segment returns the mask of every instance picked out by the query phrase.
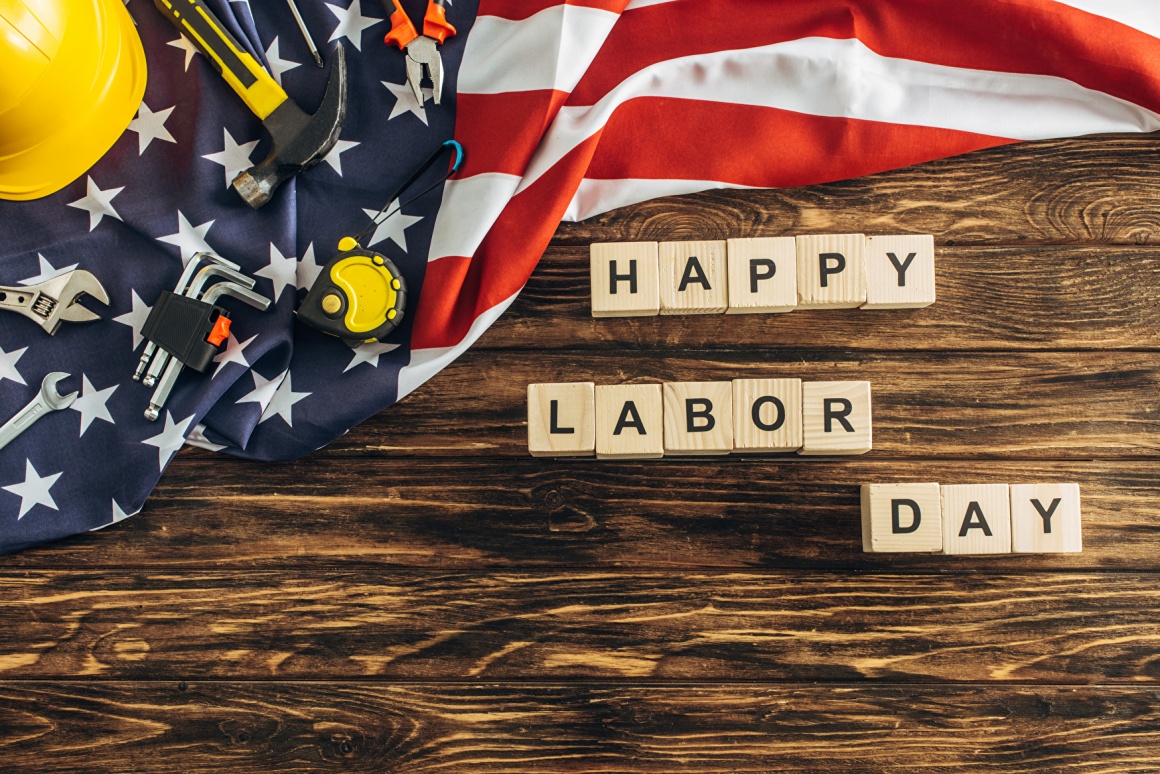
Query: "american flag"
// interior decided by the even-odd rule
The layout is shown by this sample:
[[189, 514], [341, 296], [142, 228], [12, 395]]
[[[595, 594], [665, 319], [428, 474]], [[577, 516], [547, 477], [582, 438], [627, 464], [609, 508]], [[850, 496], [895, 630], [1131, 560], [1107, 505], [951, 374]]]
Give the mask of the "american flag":
[[[67, 371], [66, 389], [82, 391], [72, 409], [47, 415], [0, 453], [0, 552], [114, 524], [137, 511], [183, 442], [265, 461], [306, 455], [414, 390], [470, 346], [516, 298], [561, 220], [577, 220], [653, 197], [722, 188], [795, 186], [848, 178], [1015, 141], [1160, 129], [1160, 5], [1153, 0], [628, 0], [448, 0], [447, 16], [459, 33], [441, 48], [446, 74], [442, 105], [416, 101], [405, 81], [403, 54], [382, 44], [390, 23], [379, 0], [300, 1], [308, 26], [330, 52], [339, 40], [348, 48], [351, 104], [340, 142], [325, 162], [280, 190], [271, 204], [254, 213], [228, 186], [231, 179], [268, 150], [261, 125], [204, 59], [146, 0], [128, 1], [146, 50], [150, 78], [140, 112], [113, 149], [82, 178], [49, 199], [0, 203], [0, 284], [34, 283], [77, 266], [96, 274], [112, 298], [99, 324], [65, 324], [54, 338], [17, 315], [0, 313], [0, 421], [29, 402], [46, 372]], [[363, 230], [386, 196], [444, 141], [452, 137], [467, 148], [466, 164], [456, 177], [386, 221], [367, 241], [401, 267], [415, 302], [388, 342], [352, 348], [294, 322], [293, 310], [343, 237]], [[129, 379], [142, 348], [141, 327], [160, 291], [173, 288], [185, 260], [206, 249], [242, 265], [275, 304], [267, 314], [234, 303], [234, 332], [210, 373], [184, 373], [157, 423], [142, 417], [151, 391]], [[328, 73], [315, 67], [285, 3], [207, 0], [212, 9], [308, 112], [320, 102]], [[412, 19], [422, 19], [423, 3], [407, 2]]]

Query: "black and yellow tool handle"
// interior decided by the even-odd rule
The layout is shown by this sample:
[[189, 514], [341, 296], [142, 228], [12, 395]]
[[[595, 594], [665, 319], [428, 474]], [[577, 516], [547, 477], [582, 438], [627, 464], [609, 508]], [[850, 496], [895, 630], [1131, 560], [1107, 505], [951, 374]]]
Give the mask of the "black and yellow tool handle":
[[154, 0], [155, 5], [206, 57], [258, 118], [263, 120], [288, 98], [287, 94], [257, 60], [242, 47], [201, 0]]

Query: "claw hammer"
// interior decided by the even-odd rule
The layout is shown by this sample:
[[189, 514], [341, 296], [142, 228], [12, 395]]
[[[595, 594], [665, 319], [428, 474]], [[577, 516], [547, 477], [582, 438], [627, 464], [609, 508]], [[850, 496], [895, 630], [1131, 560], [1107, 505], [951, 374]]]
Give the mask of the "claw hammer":
[[267, 158], [236, 177], [232, 185], [250, 206], [257, 209], [269, 202], [274, 192], [280, 184], [320, 162], [337, 143], [345, 117], [347, 104], [347, 72], [344, 49], [341, 44], [337, 45], [325, 94], [318, 110], [312, 116], [302, 110], [253, 56], [242, 47], [201, 0], [154, 0], [155, 5], [197, 48], [265, 126], [273, 138], [273, 146]]

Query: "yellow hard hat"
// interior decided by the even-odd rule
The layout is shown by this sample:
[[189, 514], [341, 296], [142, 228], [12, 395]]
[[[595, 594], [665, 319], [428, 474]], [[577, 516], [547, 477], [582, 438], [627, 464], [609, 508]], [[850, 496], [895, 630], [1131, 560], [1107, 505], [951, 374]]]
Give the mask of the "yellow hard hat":
[[109, 150], [134, 117], [142, 101], [146, 82], [145, 56], [135, 25], [121, 0], [0, 0], [0, 123], [0, 199], [29, 200], [52, 194], [81, 176]]

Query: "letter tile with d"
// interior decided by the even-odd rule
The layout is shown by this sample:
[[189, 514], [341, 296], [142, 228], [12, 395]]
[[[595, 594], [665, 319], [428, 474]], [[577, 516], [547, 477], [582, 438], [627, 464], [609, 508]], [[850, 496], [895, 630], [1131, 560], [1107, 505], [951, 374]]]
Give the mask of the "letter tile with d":
[[907, 552], [941, 553], [943, 540], [941, 491], [938, 483], [903, 483], [899, 484], [867, 484], [861, 486], [861, 506], [863, 551], [876, 553]]

